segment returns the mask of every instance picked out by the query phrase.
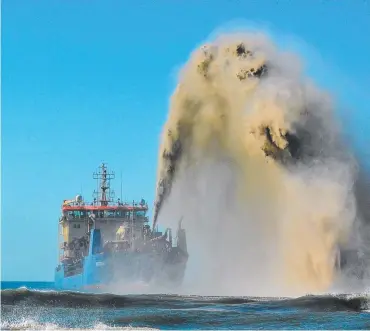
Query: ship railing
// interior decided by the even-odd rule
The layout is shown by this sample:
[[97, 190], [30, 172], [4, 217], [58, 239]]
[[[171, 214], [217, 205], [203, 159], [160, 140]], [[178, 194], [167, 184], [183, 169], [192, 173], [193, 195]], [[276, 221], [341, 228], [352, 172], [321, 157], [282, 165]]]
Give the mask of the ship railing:
[[[132, 220], [132, 218], [135, 220], [148, 222], [149, 218], [145, 215], [132, 215], [132, 212], [128, 212], [114, 211], [116, 212], [108, 211], [97, 211], [99, 212], [94, 212], [94, 214], [96, 218], [109, 219], [115, 219]], [[91, 214], [86, 212], [82, 213], [74, 213], [74, 212], [67, 215], [67, 219], [70, 220], [85, 220], [89, 218]]]

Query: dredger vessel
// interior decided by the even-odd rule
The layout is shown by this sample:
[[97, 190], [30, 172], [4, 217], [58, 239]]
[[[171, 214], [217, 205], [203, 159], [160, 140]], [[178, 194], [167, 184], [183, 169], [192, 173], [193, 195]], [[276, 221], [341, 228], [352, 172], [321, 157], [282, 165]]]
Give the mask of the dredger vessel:
[[148, 284], [152, 283], [168, 286], [176, 286], [181, 284], [185, 272], [188, 256], [185, 231], [181, 226], [181, 219], [175, 236], [172, 235], [172, 231], [169, 227], [163, 232], [158, 231], [158, 227], [152, 228], [149, 224], [149, 219], [147, 215], [148, 205], [143, 199], [139, 202], [133, 201], [129, 203], [114, 199], [114, 192], [110, 187], [111, 180], [115, 178], [114, 172], [108, 172], [107, 166], [103, 163], [93, 175], [97, 182], [97, 189], [94, 193], [94, 200], [87, 204], [81, 195], [77, 195], [75, 199], [63, 201], [59, 223], [59, 262], [55, 272], [55, 288], [59, 290], [98, 290], [107, 288], [111, 285], [135, 283]]

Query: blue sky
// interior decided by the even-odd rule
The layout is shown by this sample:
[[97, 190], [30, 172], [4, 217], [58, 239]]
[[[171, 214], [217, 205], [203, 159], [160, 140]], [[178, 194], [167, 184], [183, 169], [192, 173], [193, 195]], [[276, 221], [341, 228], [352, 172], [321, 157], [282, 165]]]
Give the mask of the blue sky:
[[[106, 161], [118, 174], [123, 171], [125, 197], [139, 199], [143, 197], [153, 204], [158, 140], [162, 125], [166, 118], [169, 97], [175, 85], [174, 71], [187, 59], [190, 52], [216, 29], [243, 20], [261, 23], [271, 31], [279, 43], [300, 50], [307, 58], [307, 70], [319, 83], [333, 92], [344, 107], [342, 115], [357, 147], [368, 146], [370, 86], [370, 2], [358, 0], [325, 1], [313, 0], [280, 1], [266, 0], [213, 1], [197, 0], [123, 0], [119, 1], [53, 0], [24, 1], [14, 0], [2, 0], [2, 7], [2, 271], [2, 280], [52, 280], [57, 260], [57, 224], [62, 200], [70, 198], [81, 192], [89, 199], [95, 184], [91, 176], [101, 161]], [[119, 193], [119, 178], [116, 187]]]

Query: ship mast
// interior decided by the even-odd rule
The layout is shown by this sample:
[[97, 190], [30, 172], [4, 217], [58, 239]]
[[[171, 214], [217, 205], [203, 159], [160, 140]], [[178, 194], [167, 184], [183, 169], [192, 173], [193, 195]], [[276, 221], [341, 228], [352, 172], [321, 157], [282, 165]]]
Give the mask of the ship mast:
[[[98, 187], [98, 191], [94, 191], [94, 202], [97, 201], [99, 202], [100, 206], [108, 206], [109, 202], [113, 202], [114, 195], [114, 191], [110, 189], [110, 180], [114, 179], [115, 177], [115, 173], [113, 172], [108, 172], [107, 167], [105, 163], [101, 163], [103, 164], [99, 167], [99, 171], [98, 173], [94, 172], [93, 174], [93, 178], [97, 180]], [[100, 184], [99, 182], [100, 179]]]

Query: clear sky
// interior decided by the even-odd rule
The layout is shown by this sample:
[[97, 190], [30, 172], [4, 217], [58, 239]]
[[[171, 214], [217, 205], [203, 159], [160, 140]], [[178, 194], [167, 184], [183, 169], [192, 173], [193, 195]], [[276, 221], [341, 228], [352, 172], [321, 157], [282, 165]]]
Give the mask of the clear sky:
[[340, 0], [335, 1], [301, 0], [280, 1], [266, 0], [122, 0], [118, 1], [54, 0], [2, 0], [2, 234], [2, 280], [52, 280], [57, 260], [57, 224], [62, 200], [72, 198], [80, 191], [89, 200], [95, 185], [91, 174], [103, 160], [117, 172], [116, 193], [120, 190], [119, 177], [122, 170], [124, 197], [139, 199], [143, 197], [153, 204], [158, 140], [162, 125], [166, 118], [169, 97], [174, 87], [176, 68], [185, 62], [190, 52], [216, 29], [237, 19], [267, 24], [281, 44], [292, 44], [308, 58], [307, 71], [322, 85], [334, 92], [346, 110], [342, 115], [357, 147], [368, 147], [369, 140], [366, 131], [369, 126], [370, 80], [370, 2], [363, 0]]

